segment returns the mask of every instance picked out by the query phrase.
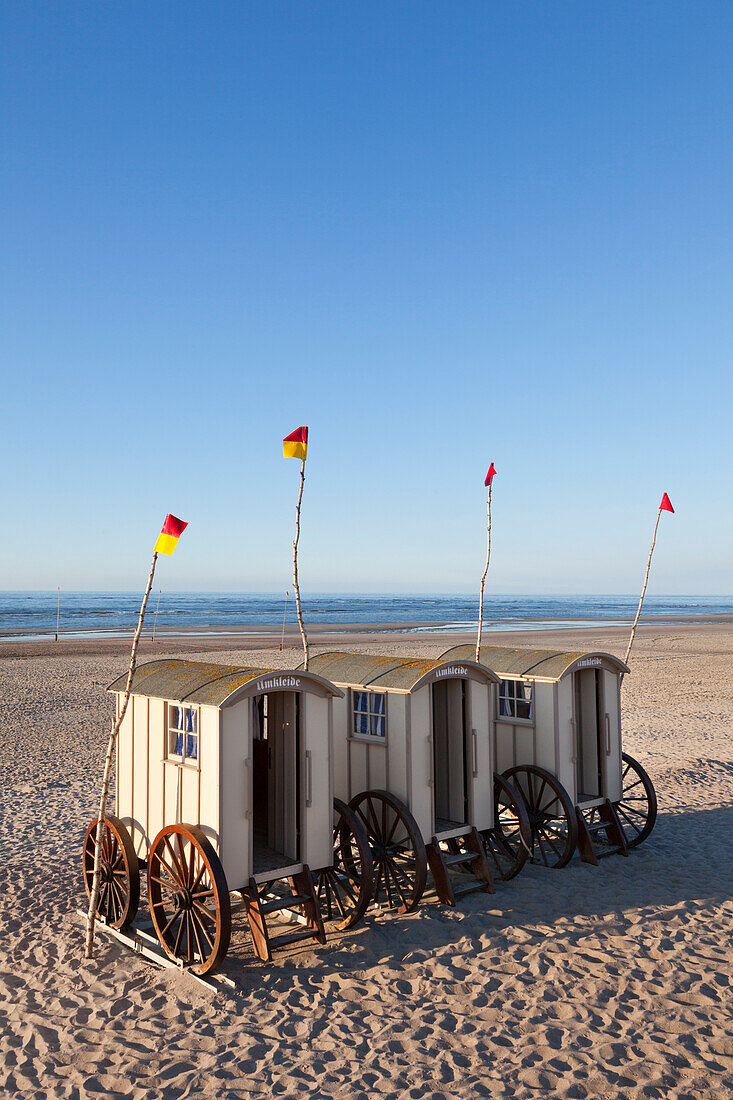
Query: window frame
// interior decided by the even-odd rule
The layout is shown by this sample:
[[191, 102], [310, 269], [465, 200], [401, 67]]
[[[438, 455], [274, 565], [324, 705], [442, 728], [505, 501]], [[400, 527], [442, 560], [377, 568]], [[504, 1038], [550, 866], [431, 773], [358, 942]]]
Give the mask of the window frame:
[[[388, 737], [387, 705], [388, 692], [380, 691], [362, 687], [351, 687], [350, 692], [350, 724], [349, 739], [357, 742], [376, 745], [386, 745]], [[368, 715], [370, 728], [372, 718], [382, 718], [384, 725], [384, 736], [369, 732], [365, 734], [357, 731], [356, 726], [356, 713]], [[384, 713], [374, 712], [370, 704], [367, 711], [356, 711], [355, 704], [355, 693], [366, 695], [370, 701], [372, 697], [380, 696], [384, 698]]]
[[[534, 726], [535, 680], [514, 677], [502, 677], [498, 686], [498, 707], [497, 722], [522, 723]], [[527, 717], [519, 715], [517, 711], [517, 702], [528, 703], [529, 707], [529, 713]], [[524, 689], [529, 688], [529, 698], [517, 699], [516, 686], [521, 684]], [[511, 714], [502, 713], [502, 701], [511, 704]], [[513, 694], [509, 695], [504, 694], [504, 685], [513, 685]]]
[[[177, 766], [191, 769], [200, 770], [201, 739], [201, 707], [199, 706], [170, 701], [166, 701], [164, 717], [165, 753], [164, 757], [165, 761]], [[171, 727], [171, 710], [174, 706], [184, 711], [191, 711], [196, 717], [196, 756], [190, 756], [185, 753], [181, 755], [171, 750], [171, 735], [180, 732], [177, 727]], [[184, 728], [183, 733], [184, 738], [189, 737]], [[184, 740], [184, 750], [186, 745]]]

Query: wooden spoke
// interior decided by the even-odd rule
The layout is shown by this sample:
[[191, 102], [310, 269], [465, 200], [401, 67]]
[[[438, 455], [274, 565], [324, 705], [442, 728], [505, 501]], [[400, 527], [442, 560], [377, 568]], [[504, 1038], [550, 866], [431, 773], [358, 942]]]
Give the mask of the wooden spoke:
[[575, 809], [565, 789], [553, 773], [537, 765], [520, 765], [506, 771], [502, 776], [525, 798], [529, 828], [528, 848], [531, 862], [541, 862], [544, 866], [556, 868], [566, 865], [574, 853], [577, 842], [577, 825]]
[[363, 916], [371, 900], [374, 886], [372, 850], [369, 837], [369, 830], [373, 831], [379, 820], [372, 804], [368, 807], [371, 823], [363, 811], [356, 812], [340, 800], [334, 799], [333, 855], [332, 864], [315, 873], [316, 887], [322, 918], [327, 921], [338, 920], [338, 928], [343, 930], [354, 926]]
[[[132, 922], [138, 910], [140, 885], [139, 864], [129, 832], [123, 823], [115, 817], [109, 816], [105, 819], [100, 846], [100, 864], [101, 878], [97, 912], [111, 927], [120, 928]], [[84, 883], [87, 896], [91, 897], [94, 866], [97, 819], [95, 818], [86, 830], [82, 853]]]
[[[222, 866], [212, 846], [201, 829], [191, 825], [169, 825], [156, 836], [150, 849], [148, 869], [148, 889], [151, 915], [160, 942], [169, 957], [179, 960], [199, 974], [209, 973], [222, 961], [228, 948], [231, 934], [231, 909], [228, 889]], [[211, 904], [211, 909], [201, 902], [206, 898]], [[210, 930], [203, 924], [210, 921]]]
[[625, 753], [622, 756], [623, 765], [621, 798], [615, 807], [628, 847], [635, 847], [648, 838], [654, 827], [658, 811], [656, 794], [651, 780], [645, 770], [634, 758]]
[[405, 805], [388, 791], [372, 790], [357, 795], [349, 804], [352, 811], [365, 823], [374, 867], [373, 898], [379, 904], [401, 911], [411, 911], [418, 904], [424, 890], [427, 873], [427, 859], [424, 843], [416, 823]]
[[502, 880], [507, 880], [516, 876], [525, 864], [528, 857], [531, 843], [531, 834], [528, 811], [524, 797], [516, 786], [500, 775], [494, 774], [494, 827], [481, 833], [482, 843], [487, 856], [491, 861], [496, 877]]

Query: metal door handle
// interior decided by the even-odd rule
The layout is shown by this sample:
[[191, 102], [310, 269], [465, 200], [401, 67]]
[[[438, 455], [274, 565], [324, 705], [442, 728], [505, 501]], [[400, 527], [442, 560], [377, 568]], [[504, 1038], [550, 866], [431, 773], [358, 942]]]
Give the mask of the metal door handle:
[[429, 764], [428, 785], [429, 789], [433, 787], [433, 741], [432, 737], [428, 737], [427, 740], [429, 748]]
[[250, 799], [250, 793], [252, 789], [252, 780], [251, 771], [252, 761], [250, 757], [247, 757], [244, 762], [245, 770], [245, 804], [244, 815], [245, 819], [249, 819], [251, 816]]
[[610, 717], [607, 712], [605, 715], [606, 741], [606, 755], [611, 755], [611, 745], [610, 722]]
[[307, 782], [306, 791], [306, 807], [311, 807], [312, 803], [312, 755], [310, 750], [306, 750], [305, 756], [306, 760], [306, 778]]
[[474, 728], [472, 731], [473, 757], [473, 778], [478, 777], [478, 739], [477, 732]]
[[573, 750], [573, 754], [571, 758], [571, 763], [575, 764], [578, 758], [577, 755], [577, 744], [576, 725], [575, 720], [571, 717], [570, 722], [572, 732]]

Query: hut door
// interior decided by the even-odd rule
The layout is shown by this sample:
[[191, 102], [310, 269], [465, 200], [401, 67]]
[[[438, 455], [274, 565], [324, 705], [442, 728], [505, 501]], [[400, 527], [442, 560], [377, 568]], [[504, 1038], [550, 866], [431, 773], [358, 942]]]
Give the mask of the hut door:
[[602, 767], [602, 748], [601, 741], [602, 727], [600, 671], [596, 669], [586, 669], [574, 673], [575, 689], [575, 719], [577, 727], [577, 777], [576, 788], [578, 801], [601, 796], [603, 790]]
[[434, 785], [434, 814], [436, 830], [466, 823], [468, 816], [466, 771], [466, 685], [463, 679], [452, 679], [432, 684], [433, 721]]
[[284, 856], [286, 860], [294, 862], [298, 861], [299, 837], [300, 784], [298, 780], [299, 698], [297, 692], [273, 692], [265, 697], [266, 720], [267, 764], [266, 787], [267, 817], [267, 846], [273, 850], [273, 854]]

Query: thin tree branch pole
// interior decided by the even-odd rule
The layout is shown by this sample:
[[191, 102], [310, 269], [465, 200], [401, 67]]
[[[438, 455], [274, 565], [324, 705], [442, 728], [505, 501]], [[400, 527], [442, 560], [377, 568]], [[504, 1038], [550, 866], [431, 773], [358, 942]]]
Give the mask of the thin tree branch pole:
[[133, 640], [124, 697], [120, 712], [111, 730], [106, 754], [95, 841], [95, 858], [91, 894], [87, 918], [85, 958], [93, 958], [94, 924], [100, 889], [100, 877], [102, 838], [107, 805], [112, 765], [117, 737], [129, 703], [132, 681], [136, 665], [137, 650], [142, 631], [148, 599], [151, 591], [158, 553], [154, 551], [148, 579]]
[[491, 500], [492, 484], [491, 480], [488, 487], [487, 508], [487, 550], [485, 566], [481, 580], [480, 591], [479, 613], [476, 650], [476, 662], [479, 663], [482, 632], [484, 599], [484, 587], [489, 567], [491, 543]]
[[[629, 640], [624, 660], [627, 665], [633, 643], [641, 612], [648, 581], [653, 552], [655, 547], [656, 538], [662, 510], [660, 506], [655, 524], [652, 541], [647, 561], [643, 585], [635, 618], [632, 626]], [[623, 674], [622, 672], [620, 682], [623, 682]]]
[[284, 635], [286, 619], [288, 596], [290, 595], [286, 589], [286, 594], [284, 608], [283, 621], [281, 638], [280, 649], [282, 652], [284, 644]]
[[293, 571], [297, 616], [302, 639], [304, 654], [304, 670], [308, 670], [309, 654], [309, 644], [302, 613], [299, 587], [297, 553], [300, 534], [300, 518], [305, 476], [305, 459], [301, 459], [300, 486], [296, 509], [296, 532], [293, 544]]

